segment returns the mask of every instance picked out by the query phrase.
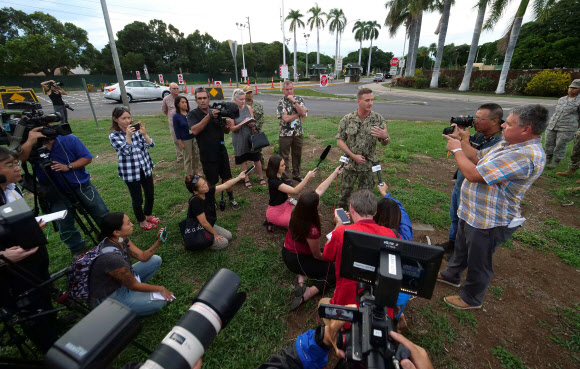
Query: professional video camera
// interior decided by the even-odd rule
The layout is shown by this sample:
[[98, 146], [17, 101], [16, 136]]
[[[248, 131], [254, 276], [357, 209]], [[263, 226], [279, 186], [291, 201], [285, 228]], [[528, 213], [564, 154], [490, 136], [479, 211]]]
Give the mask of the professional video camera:
[[[188, 311], [177, 324], [165, 337], [155, 351], [140, 368], [146, 369], [159, 368], [191, 369], [206, 350], [222, 328], [224, 329], [244, 303], [246, 296], [245, 292], [237, 292], [241, 280], [238, 275], [228, 269], [219, 269], [201, 290]], [[128, 308], [112, 299], [107, 299], [58, 340], [45, 356], [46, 367], [57, 369], [88, 368], [101, 368], [106, 367], [139, 331], [140, 327], [135, 313]]]
[[340, 270], [341, 277], [359, 281], [357, 299], [359, 309], [336, 305], [320, 304], [319, 315], [324, 318], [346, 321], [352, 324], [351, 330], [337, 336], [337, 347], [345, 351], [347, 361], [361, 363], [367, 368], [397, 368], [396, 363], [409, 355], [401, 344], [396, 350], [394, 341], [390, 339], [390, 332], [393, 328], [393, 322], [387, 315], [386, 307], [396, 307], [399, 292], [405, 293], [429, 299], [432, 295], [444, 252], [441, 247], [429, 245], [345, 229]]
[[[454, 123], [459, 127], [465, 128], [472, 127], [474, 123], [474, 117], [471, 115], [469, 115], [465, 117], [451, 117], [450, 122], [452, 124]], [[454, 131], [454, 126], [450, 126], [445, 128], [444, 127], [443, 134], [448, 135], [453, 133]]]
[[48, 82], [47, 85], [49, 88], [53, 86], [53, 85], [55, 86], [60, 87], [64, 86], [64, 83], [60, 82]]
[[72, 133], [70, 125], [66, 123], [51, 125], [50, 123], [60, 122], [62, 116], [58, 113], [46, 114], [42, 111], [42, 107], [39, 103], [31, 102], [21, 102], [17, 103], [7, 103], [7, 110], [0, 111], [1, 122], [0, 131], [0, 145], [10, 145], [10, 149], [18, 149], [20, 145], [26, 141], [30, 130], [39, 127], [44, 127], [39, 131], [44, 134], [48, 140], [56, 138], [57, 135], [67, 135]]
[[20, 246], [24, 249], [30, 249], [38, 246], [47, 244], [47, 239], [40, 227], [29, 207], [24, 199], [19, 199], [0, 207], [0, 244], [7, 248], [14, 246]]
[[218, 117], [216, 118], [220, 120], [220, 126], [223, 128], [225, 125], [225, 119], [228, 118], [235, 119], [239, 117], [239, 109], [237, 104], [232, 102], [228, 102], [222, 101], [224, 102], [214, 102], [210, 107], [210, 109], [215, 109], [219, 111]]

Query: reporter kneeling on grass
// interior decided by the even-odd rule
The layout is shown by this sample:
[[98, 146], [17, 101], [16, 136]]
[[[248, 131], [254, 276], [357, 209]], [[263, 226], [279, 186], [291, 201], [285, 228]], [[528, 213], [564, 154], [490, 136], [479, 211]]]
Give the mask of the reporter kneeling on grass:
[[217, 220], [215, 195], [232, 187], [233, 185], [246, 177], [245, 173], [243, 170], [237, 177], [217, 186], [209, 186], [208, 182], [198, 175], [186, 177], [185, 182], [186, 187], [193, 195], [189, 201], [189, 206], [188, 210], [184, 236], [185, 246], [186, 250], [199, 250], [207, 248], [214, 250], [219, 250], [227, 247], [232, 237], [231, 232], [215, 224]]
[[[104, 217], [101, 226], [101, 232], [99, 236], [102, 240], [100, 246], [102, 254], [95, 259], [92, 265], [89, 278], [90, 303], [93, 308], [97, 306], [108, 297], [112, 298], [124, 304], [140, 316], [145, 316], [153, 314], [166, 305], [167, 301], [173, 301], [175, 298], [172, 292], [168, 291], [165, 287], [144, 283], [151, 279], [160, 267], [162, 260], [155, 253], [162, 243], [160, 236], [162, 229], [158, 233], [156, 242], [147, 250], [143, 251], [133, 244], [129, 237], [133, 232], [133, 225], [127, 215], [121, 212], [114, 212]], [[151, 300], [151, 292], [159, 292], [165, 300]], [[139, 261], [131, 266], [131, 257]]]

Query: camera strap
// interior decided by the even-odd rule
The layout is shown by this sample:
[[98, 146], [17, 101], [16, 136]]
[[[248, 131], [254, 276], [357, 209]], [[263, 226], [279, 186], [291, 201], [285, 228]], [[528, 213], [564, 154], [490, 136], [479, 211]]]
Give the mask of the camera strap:
[[12, 151], [16, 151], [21, 152], [21, 147], [20, 143], [25, 130], [25, 126], [21, 124], [17, 124], [13, 133], [11, 137], [10, 138], [10, 143], [8, 149]]

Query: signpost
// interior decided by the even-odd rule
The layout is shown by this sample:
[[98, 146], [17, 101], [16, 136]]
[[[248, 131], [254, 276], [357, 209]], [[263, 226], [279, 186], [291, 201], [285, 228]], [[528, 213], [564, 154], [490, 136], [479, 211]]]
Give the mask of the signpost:
[[248, 77], [247, 69], [244, 68], [241, 70], [242, 78], [244, 78]]
[[216, 86], [214, 87], [222, 87], [222, 85], [221, 81], [215, 81], [214, 85]]
[[281, 79], [288, 79], [289, 77], [288, 69], [288, 65], [286, 64], [284, 64], [279, 66], [279, 74]]
[[137, 79], [139, 79], [140, 81], [141, 77], [140, 72], [138, 71], [136, 71], [136, 75]]
[[232, 40], [228, 40], [229, 45], [230, 47], [234, 62], [234, 66], [236, 81], [236, 86], [239, 87], [239, 83], [237, 67], [237, 57], [236, 59], [237, 51], [237, 42]]
[[159, 81], [160, 84], [164, 84], [163, 75], [161, 74], [158, 75]]
[[146, 64], [144, 66], [144, 72], [147, 80], [149, 80], [149, 75], [148, 70]]
[[320, 75], [320, 87], [327, 87], [328, 85], [328, 77], [325, 73], [324, 75]]
[[391, 59], [390, 64], [392, 67], [396, 67], [399, 63], [399, 59], [395, 57]]
[[178, 74], [178, 84], [183, 85], [184, 83], [183, 75], [182, 74]]

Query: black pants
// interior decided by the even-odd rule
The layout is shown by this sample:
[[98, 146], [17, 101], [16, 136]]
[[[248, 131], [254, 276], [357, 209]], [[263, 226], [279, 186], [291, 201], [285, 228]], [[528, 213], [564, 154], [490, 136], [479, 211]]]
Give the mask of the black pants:
[[[152, 211], [154, 203], [154, 185], [152, 176], [146, 177], [142, 169], [140, 175], [140, 180], [135, 182], [125, 182], [129, 190], [132, 201], [132, 205], [134, 213], [138, 222], [145, 221], [146, 217], [152, 215]], [[143, 208], [143, 201], [142, 190], [145, 196], [145, 203]]]
[[284, 247], [282, 249], [282, 258], [289, 270], [296, 274], [301, 274], [305, 275], [310, 279], [314, 280], [314, 286], [317, 287], [320, 292], [322, 292], [327, 288], [335, 285], [336, 281], [334, 264], [319, 260], [310, 255], [293, 253]]

